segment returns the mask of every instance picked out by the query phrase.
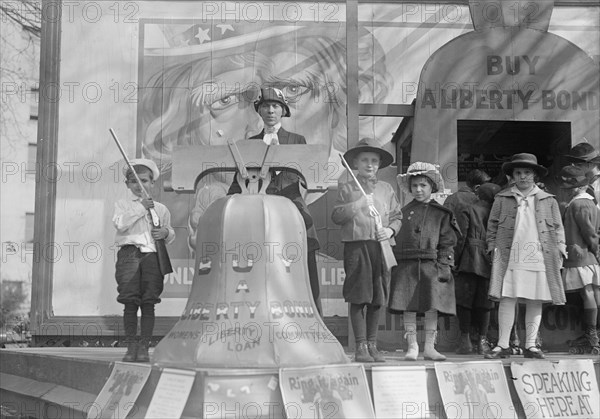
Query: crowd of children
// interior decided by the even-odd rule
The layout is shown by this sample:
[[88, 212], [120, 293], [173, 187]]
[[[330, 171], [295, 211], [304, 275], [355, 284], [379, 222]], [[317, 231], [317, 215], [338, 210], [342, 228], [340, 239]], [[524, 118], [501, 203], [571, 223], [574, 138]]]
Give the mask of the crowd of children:
[[[546, 358], [538, 343], [543, 303], [565, 305], [567, 292], [580, 292], [584, 306], [584, 335], [580, 338], [581, 344], [597, 355], [600, 351], [597, 329], [598, 306], [600, 302], [599, 228], [600, 215], [595, 194], [600, 156], [588, 143], [576, 145], [571, 151], [572, 165], [563, 168], [555, 182], [559, 193], [551, 194], [539, 186], [547, 171], [532, 153], [517, 153], [501, 166], [508, 182], [503, 189], [490, 181], [490, 177], [479, 169], [469, 173], [467, 185], [448, 198], [442, 207], [431, 195], [444, 190], [444, 181], [437, 167], [432, 163], [416, 162], [396, 178], [400, 189], [412, 195], [412, 200], [401, 209], [390, 185], [376, 179], [377, 169], [391, 162], [387, 152], [371, 143], [368, 150], [362, 144], [346, 153], [362, 179], [370, 178], [374, 193], [369, 197], [360, 196], [351, 183], [341, 184], [332, 219], [342, 226], [344, 246], [344, 267], [347, 275], [343, 296], [351, 304], [350, 319], [356, 339], [356, 362], [384, 361], [376, 346], [376, 334], [380, 308], [387, 304], [389, 313], [403, 315], [405, 336], [408, 345], [405, 360], [416, 361], [420, 352], [417, 337], [417, 316], [424, 316], [425, 341], [423, 359], [441, 361], [447, 358], [435, 349], [438, 316], [457, 315], [461, 334], [457, 354], [478, 353], [488, 359], [506, 358], [513, 353], [509, 343], [519, 303], [525, 306], [525, 342], [523, 354], [527, 358]], [[381, 249], [376, 242], [395, 239], [394, 253], [398, 264], [387, 274], [382, 269]], [[498, 342], [492, 350], [487, 335], [494, 302], [498, 308]], [[384, 233], [378, 230], [369, 214], [369, 207], [374, 204], [385, 214]], [[386, 190], [386, 207], [379, 197]], [[366, 306], [366, 336], [364, 322]]]
[[[542, 303], [564, 304], [568, 292], [580, 292], [584, 307], [582, 344], [596, 354], [600, 352], [597, 329], [600, 294], [599, 238], [600, 218], [597, 190], [600, 154], [586, 142], [573, 147], [570, 156], [572, 164], [563, 168], [554, 183], [558, 193], [552, 194], [537, 185], [548, 172], [531, 153], [514, 154], [501, 168], [509, 183], [502, 190], [481, 170], [469, 173], [467, 184], [441, 205], [432, 195], [444, 190], [444, 181], [437, 166], [427, 162], [416, 162], [396, 178], [400, 189], [412, 196], [412, 200], [401, 208], [393, 186], [377, 178], [378, 170], [391, 164], [394, 157], [378, 145], [376, 140], [366, 138], [345, 153], [344, 160], [357, 174], [340, 181], [337, 199], [332, 214], [332, 221], [341, 226], [346, 276], [342, 294], [350, 306], [349, 317], [356, 341], [355, 361], [360, 362], [385, 362], [384, 357], [377, 347], [377, 331], [382, 310], [386, 305], [390, 313], [403, 315], [405, 336], [408, 345], [405, 360], [418, 360], [417, 316], [424, 316], [425, 339], [423, 358], [441, 362], [447, 358], [435, 349], [439, 316], [458, 316], [461, 335], [457, 354], [479, 353], [489, 360], [511, 356], [509, 342], [519, 302], [525, 305], [525, 357], [543, 359], [544, 355], [536, 341], [542, 317]], [[173, 241], [174, 236], [168, 209], [151, 198], [147, 192], [160, 174], [153, 161], [138, 158], [125, 173], [130, 196], [116, 203], [113, 221], [117, 231], [118, 259], [116, 265], [118, 301], [124, 305], [124, 326], [128, 348], [124, 361], [148, 361], [148, 345], [154, 326], [154, 305], [160, 301], [163, 279], [156, 254], [155, 240]], [[488, 345], [487, 334], [494, 302], [498, 303], [498, 341], [493, 349]], [[384, 245], [392, 246], [397, 265], [390, 270], [385, 262]], [[158, 213], [160, 226], [152, 226], [148, 211]], [[139, 337], [137, 311], [141, 310], [141, 333]]]

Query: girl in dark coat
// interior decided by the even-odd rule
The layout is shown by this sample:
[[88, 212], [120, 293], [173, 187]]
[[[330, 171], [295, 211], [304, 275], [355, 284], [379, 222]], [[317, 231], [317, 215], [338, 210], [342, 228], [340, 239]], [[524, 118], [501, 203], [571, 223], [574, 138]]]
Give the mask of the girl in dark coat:
[[457, 241], [458, 228], [451, 210], [444, 207], [431, 198], [431, 194], [443, 189], [443, 180], [435, 165], [430, 163], [416, 162], [409, 167], [407, 173], [398, 177], [399, 186], [412, 194], [415, 199], [402, 208], [403, 222], [397, 237], [397, 244], [394, 251], [399, 265], [393, 269], [390, 292], [389, 311], [395, 314], [403, 313], [405, 333], [409, 348], [404, 359], [413, 361], [417, 359], [419, 349], [416, 337], [416, 314], [425, 314], [425, 328], [426, 336], [424, 352], [424, 358], [439, 361], [446, 360], [445, 356], [437, 352], [434, 347], [437, 331], [438, 313], [445, 315], [456, 315], [454, 284], [451, 269], [454, 264], [454, 247]]

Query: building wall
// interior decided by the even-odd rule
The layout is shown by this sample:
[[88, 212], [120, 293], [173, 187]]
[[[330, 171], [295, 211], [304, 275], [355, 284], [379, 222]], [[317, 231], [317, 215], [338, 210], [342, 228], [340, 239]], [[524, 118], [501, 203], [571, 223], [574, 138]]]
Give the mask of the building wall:
[[37, 139], [37, 92], [39, 76], [39, 39], [25, 31], [18, 25], [3, 17], [0, 29], [0, 72], [2, 90], [1, 107], [2, 117], [0, 123], [0, 159], [1, 163], [0, 200], [1, 279], [6, 285], [19, 283], [27, 297], [21, 308], [22, 315], [29, 311], [32, 273], [33, 221], [36, 177], [34, 163]]

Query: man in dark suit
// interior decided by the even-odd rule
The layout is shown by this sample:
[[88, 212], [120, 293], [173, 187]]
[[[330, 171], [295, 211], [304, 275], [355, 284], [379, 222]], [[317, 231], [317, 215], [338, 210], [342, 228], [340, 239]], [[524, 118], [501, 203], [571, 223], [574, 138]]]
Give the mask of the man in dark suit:
[[[266, 193], [282, 196], [291, 200], [298, 209], [304, 221], [307, 232], [307, 261], [311, 290], [315, 304], [320, 315], [322, 316], [322, 309], [320, 299], [320, 289], [316, 259], [316, 252], [320, 247], [312, 217], [300, 191], [301, 178], [296, 174], [286, 171], [276, 173], [272, 172], [271, 181], [266, 189]], [[264, 123], [264, 128], [260, 133], [248, 139], [253, 140], [261, 140], [268, 145], [307, 144], [304, 136], [287, 131], [281, 127], [281, 119], [292, 115], [285, 96], [281, 90], [271, 87], [261, 88], [261, 95], [254, 104], [255, 110], [261, 117]], [[227, 194], [241, 193], [241, 188], [236, 177]]]
[[261, 94], [257, 101], [255, 101], [254, 106], [256, 111], [261, 117], [264, 123], [264, 128], [260, 133], [249, 138], [251, 139], [262, 139], [267, 145], [286, 144], [306, 144], [305, 138], [301, 135], [289, 132], [282, 128], [281, 123], [281, 118], [292, 116], [285, 97], [282, 91], [273, 87], [261, 88]]
[[[249, 138], [252, 140], [261, 140], [269, 145], [306, 144], [306, 140], [304, 136], [287, 131], [281, 126], [281, 119], [284, 117], [289, 117], [291, 114], [287, 101], [282, 91], [273, 87], [261, 88], [261, 94], [258, 100], [254, 104], [255, 110], [261, 117], [264, 123], [264, 129], [258, 134]], [[301, 180], [296, 174], [284, 171], [273, 175], [267, 191], [268, 194], [275, 194], [285, 196], [293, 200], [297, 197], [301, 198], [299, 187]]]

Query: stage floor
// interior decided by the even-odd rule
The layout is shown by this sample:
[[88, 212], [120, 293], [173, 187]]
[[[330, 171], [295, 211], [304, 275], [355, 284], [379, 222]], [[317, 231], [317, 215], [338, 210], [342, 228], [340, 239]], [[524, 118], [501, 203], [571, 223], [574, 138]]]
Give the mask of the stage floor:
[[[93, 404], [109, 377], [115, 362], [121, 361], [126, 348], [96, 347], [33, 347], [0, 349], [0, 402], [2, 409], [2, 417], [38, 417], [71, 418], [86, 417], [86, 410]], [[415, 362], [403, 361], [404, 353], [400, 351], [384, 353], [386, 363], [364, 363], [367, 380], [371, 382], [372, 368], [383, 366], [425, 366], [427, 382], [429, 405], [434, 414], [429, 417], [444, 417], [443, 405], [437, 383], [434, 362], [420, 359]], [[516, 355], [502, 360], [507, 381], [517, 417], [525, 416], [512, 380], [510, 367], [512, 362], [522, 363], [532, 360]], [[564, 352], [546, 353], [546, 361], [555, 362], [563, 360], [593, 359], [596, 380], [600, 382], [600, 357], [588, 355], [570, 355]], [[147, 406], [153, 395], [161, 373], [160, 368], [152, 368], [151, 375], [137, 401], [142, 406]], [[448, 358], [446, 362], [465, 363], [484, 360], [483, 356], [475, 355], [457, 355], [453, 353], [444, 353]], [[222, 368], [214, 369], [204, 368], [200, 371], [221, 375], [234, 375], [240, 372], [240, 368], [226, 370]], [[278, 368], [254, 370], [261, 374], [278, 374]], [[348, 358], [352, 359], [353, 353], [347, 350]], [[196, 412], [199, 406], [194, 406], [191, 412]], [[144, 417], [140, 414], [132, 417]]]
[[[11, 352], [23, 354], [69, 358], [81, 360], [92, 360], [98, 362], [110, 362], [121, 361], [126, 349], [119, 347], [115, 348], [99, 347], [36, 347], [29, 348], [2, 349], [0, 354]], [[405, 355], [403, 351], [387, 352], [389, 351], [381, 351], [384, 355], [386, 359], [385, 365], [393, 366], [400, 365], [428, 365], [433, 367], [434, 361], [423, 360], [421, 352], [419, 359], [415, 362], [402, 360]], [[600, 357], [589, 355], [571, 355], [566, 352], [546, 352], [546, 361], [559, 361], [565, 359], [593, 359], [600, 362]], [[450, 352], [442, 352], [447, 358], [447, 362], [457, 362], [480, 361], [485, 357], [478, 355], [460, 355]], [[509, 358], [500, 360], [506, 365], [514, 361], [520, 362], [530, 359], [526, 359], [521, 355], [514, 355]], [[365, 368], [376, 366], [384, 365], [383, 363], [364, 363]], [[352, 362], [353, 356], [353, 351], [345, 350], [348, 357]], [[150, 355], [154, 349], [150, 347]]]

